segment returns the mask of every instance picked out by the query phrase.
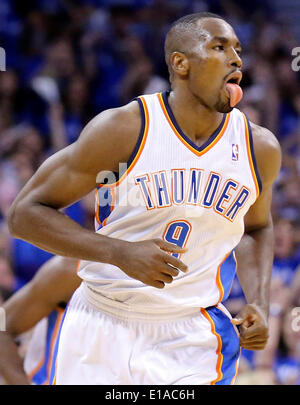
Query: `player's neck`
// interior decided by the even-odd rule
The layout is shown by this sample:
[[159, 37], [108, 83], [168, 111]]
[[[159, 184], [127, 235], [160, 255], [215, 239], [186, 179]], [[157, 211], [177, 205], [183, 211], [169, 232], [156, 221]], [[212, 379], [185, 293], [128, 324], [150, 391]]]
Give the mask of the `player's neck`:
[[168, 100], [169, 104], [175, 118], [182, 131], [196, 144], [200, 146], [214, 133], [221, 123], [224, 114], [207, 108], [190, 95], [178, 89], [171, 91]]

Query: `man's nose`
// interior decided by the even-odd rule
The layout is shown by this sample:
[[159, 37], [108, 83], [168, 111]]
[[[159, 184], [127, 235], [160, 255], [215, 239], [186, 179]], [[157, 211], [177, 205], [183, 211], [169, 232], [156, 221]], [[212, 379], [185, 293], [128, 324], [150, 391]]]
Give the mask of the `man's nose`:
[[242, 60], [241, 58], [235, 49], [232, 49], [229, 58], [229, 63], [230, 67], [236, 67], [240, 69], [242, 68]]

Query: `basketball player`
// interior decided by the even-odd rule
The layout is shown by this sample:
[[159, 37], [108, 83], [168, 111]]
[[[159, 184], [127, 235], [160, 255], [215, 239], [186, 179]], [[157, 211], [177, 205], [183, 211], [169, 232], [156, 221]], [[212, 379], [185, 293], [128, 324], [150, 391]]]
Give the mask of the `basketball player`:
[[[8, 299], [4, 304], [6, 319], [6, 331], [0, 332], [0, 375], [4, 378], [6, 383], [11, 385], [44, 384], [49, 384], [50, 374], [55, 342], [58, 335], [60, 323], [63, 317], [64, 309], [72, 294], [80, 284], [81, 280], [77, 275], [75, 270], [78, 260], [56, 256], [43, 264], [32, 280]], [[15, 342], [16, 337], [36, 326], [25, 355], [24, 364], [18, 352], [18, 348]]]
[[[79, 275], [84, 281], [71, 299], [62, 327], [57, 355], [55, 384], [232, 384], [236, 375], [240, 346], [255, 350], [264, 349], [268, 335], [269, 286], [273, 254], [273, 235], [270, 208], [273, 182], [279, 172], [281, 155], [275, 136], [266, 129], [253, 124], [235, 106], [243, 95], [239, 84], [242, 77], [241, 45], [232, 27], [220, 17], [209, 14], [191, 14], [174, 23], [166, 36], [165, 54], [170, 73], [171, 92], [142, 96], [122, 107], [102, 112], [88, 124], [76, 142], [50, 157], [24, 187], [10, 209], [9, 222], [11, 233], [55, 254], [80, 258]], [[95, 178], [98, 186], [96, 234], [84, 229], [61, 213], [60, 209], [80, 199], [95, 187]], [[233, 321], [221, 302], [228, 296], [236, 267], [235, 258], [238, 263], [238, 275], [248, 303]], [[127, 162], [127, 171], [122, 167], [121, 162]], [[238, 246], [244, 234], [245, 244]], [[110, 172], [118, 172], [117, 179]]]

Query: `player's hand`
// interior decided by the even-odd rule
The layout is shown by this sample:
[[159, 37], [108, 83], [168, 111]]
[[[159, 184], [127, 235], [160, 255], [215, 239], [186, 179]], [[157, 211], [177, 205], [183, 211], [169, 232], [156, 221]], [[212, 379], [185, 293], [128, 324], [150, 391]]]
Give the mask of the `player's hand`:
[[164, 288], [165, 283], [171, 283], [175, 277], [179, 274], [179, 271], [187, 272], [188, 270], [187, 266], [180, 260], [168, 253], [183, 253], [187, 251], [186, 249], [160, 239], [154, 239], [152, 240], [137, 242], [126, 242], [122, 241], [120, 248], [116, 254], [116, 258], [115, 262], [117, 266], [129, 276], [151, 286], [158, 288]]
[[243, 348], [251, 350], [261, 350], [265, 348], [268, 338], [268, 325], [266, 316], [263, 312], [257, 305], [253, 304], [248, 304], [231, 320], [232, 324], [239, 326], [240, 338], [240, 343]]

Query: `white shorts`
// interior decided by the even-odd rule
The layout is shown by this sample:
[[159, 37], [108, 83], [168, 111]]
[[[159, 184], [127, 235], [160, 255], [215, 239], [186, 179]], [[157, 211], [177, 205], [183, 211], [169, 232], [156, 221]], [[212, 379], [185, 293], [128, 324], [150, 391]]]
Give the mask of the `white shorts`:
[[233, 384], [237, 373], [240, 350], [237, 328], [230, 323], [231, 316], [222, 304], [208, 309], [190, 308], [171, 314], [138, 314], [121, 310], [116, 302], [114, 307], [99, 302], [97, 295], [82, 283], [73, 296], [68, 306], [55, 351], [56, 357], [52, 373], [52, 383], [59, 385], [77, 384], [75, 385], [164, 385]]

